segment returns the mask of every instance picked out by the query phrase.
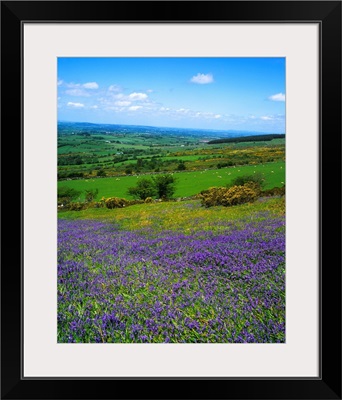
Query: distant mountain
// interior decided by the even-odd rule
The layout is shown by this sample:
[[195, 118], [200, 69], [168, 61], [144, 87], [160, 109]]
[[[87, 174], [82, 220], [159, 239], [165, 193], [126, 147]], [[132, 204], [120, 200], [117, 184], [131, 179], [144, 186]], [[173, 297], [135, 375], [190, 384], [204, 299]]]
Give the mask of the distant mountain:
[[164, 127], [145, 126], [135, 125], [105, 124], [99, 124], [84, 122], [76, 122], [58, 121], [58, 135], [82, 134], [82, 133], [107, 135], [105, 134], [126, 134], [163, 135], [167, 134], [175, 136], [187, 136], [198, 137], [198, 136], [216, 139], [239, 137], [249, 136], [268, 135], [264, 132], [249, 131], [229, 130], [199, 129]]

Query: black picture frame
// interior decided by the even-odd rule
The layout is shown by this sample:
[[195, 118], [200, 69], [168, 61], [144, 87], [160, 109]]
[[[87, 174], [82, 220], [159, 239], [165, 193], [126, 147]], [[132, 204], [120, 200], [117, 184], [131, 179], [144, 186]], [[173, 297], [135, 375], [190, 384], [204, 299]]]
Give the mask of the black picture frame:
[[[102, 399], [121, 398], [130, 399], [181, 399], [341, 399], [341, 195], [341, 1], [201, 1], [201, 7], [191, 7], [195, 2], [179, 1], [1, 1], [1, 147], [2, 151], [1, 172], [2, 249], [1, 254], [1, 399]], [[64, 21], [77, 22], [107, 21], [124, 22], [259, 22], [319, 22], [321, 31], [320, 50], [320, 106], [321, 110], [320, 127], [320, 197], [320, 368], [319, 378], [228, 378], [167, 378], [115, 378], [105, 379], [86, 377], [57, 379], [53, 377], [28, 379], [22, 377], [22, 306], [23, 298], [21, 274], [23, 263], [23, 205], [22, 100], [21, 57], [22, 45], [21, 29], [23, 21], [52, 22]], [[157, 380], [162, 380], [163, 387], [158, 384]]]

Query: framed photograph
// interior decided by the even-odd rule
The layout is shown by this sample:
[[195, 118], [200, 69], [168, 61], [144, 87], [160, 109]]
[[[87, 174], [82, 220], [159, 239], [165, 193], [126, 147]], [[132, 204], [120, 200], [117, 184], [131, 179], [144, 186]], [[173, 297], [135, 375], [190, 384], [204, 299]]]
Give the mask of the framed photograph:
[[[341, 399], [341, 258], [340, 254], [341, 164], [341, 1], [209, 1], [131, 1], [39, 2], [3, 1], [1, 5], [2, 43], [2, 208], [3, 212], [1, 284], [1, 397], [5, 399], [108, 398]], [[158, 379], [167, 384], [165, 394], [155, 390]], [[21, 227], [12, 222], [17, 214]]]

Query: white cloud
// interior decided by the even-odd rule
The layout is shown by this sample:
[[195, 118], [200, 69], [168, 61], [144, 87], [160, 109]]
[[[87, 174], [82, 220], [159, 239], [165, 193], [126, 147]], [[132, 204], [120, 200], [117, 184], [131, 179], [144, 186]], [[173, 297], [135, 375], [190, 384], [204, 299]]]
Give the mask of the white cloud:
[[98, 89], [99, 87], [99, 85], [95, 82], [89, 82], [82, 85], [82, 86], [87, 89]]
[[108, 90], [113, 92], [117, 92], [121, 91], [121, 90], [120, 86], [114, 84], [114, 85], [109, 86]]
[[181, 108], [179, 109], [178, 109], [175, 111], [182, 114], [186, 114], [189, 113], [190, 110], [189, 109]]
[[146, 90], [147, 93], [152, 93], [154, 91], [151, 89]]
[[135, 92], [131, 93], [128, 97], [130, 99], [134, 101], [138, 101], [147, 99], [148, 96], [144, 93], [140, 93]]
[[84, 89], [76, 88], [72, 89], [69, 89], [65, 91], [65, 94], [72, 96], [73, 96], [89, 97], [90, 96]]
[[215, 114], [211, 112], [191, 112], [194, 114], [191, 116], [198, 118], [212, 119], [217, 119], [222, 118], [222, 115], [220, 114]]
[[72, 82], [70, 83], [66, 83], [66, 85], [65, 83], [66, 87], [71, 88], [78, 88], [82, 85], [78, 84], [76, 84]]
[[67, 94], [73, 96], [82, 96], [87, 97], [91, 95], [85, 89], [91, 90], [100, 88], [99, 87], [99, 85], [95, 82], [90, 82], [83, 84], [76, 83], [70, 82], [72, 83], [65, 83], [65, 86], [69, 89], [64, 92]]
[[192, 77], [190, 81], [194, 83], [201, 84], [208, 84], [214, 82], [212, 74], [204, 74], [198, 73], [198, 74]]
[[[164, 113], [166, 113], [171, 116], [178, 118], [183, 117], [187, 117], [206, 120], [216, 120], [221, 119], [219, 120], [224, 120], [226, 119], [226, 115], [225, 114], [221, 114], [210, 112], [199, 111], [195, 111], [191, 109], [186, 108], [182, 108], [176, 109], [164, 107], [161, 107], [157, 110]], [[144, 109], [146, 108], [145, 106]]]
[[132, 103], [129, 101], [116, 101], [114, 104], [117, 106], [124, 107], [124, 106], [128, 106]]
[[285, 94], [281, 93], [276, 93], [278, 94], [271, 95], [268, 99], [272, 101], [280, 101], [284, 102], [285, 100]]
[[142, 106], [132, 106], [128, 108], [128, 110], [133, 111], [135, 111], [142, 108]]
[[96, 109], [99, 107], [96, 105], [94, 105], [89, 108], [91, 109]]
[[273, 118], [268, 116], [261, 116], [260, 119], [265, 121], [269, 121], [273, 120]]
[[69, 102], [68, 101], [67, 106], [75, 108], [83, 108], [84, 106], [84, 104], [80, 103]]
[[60, 86], [63, 84], [63, 80], [58, 80], [57, 85]]

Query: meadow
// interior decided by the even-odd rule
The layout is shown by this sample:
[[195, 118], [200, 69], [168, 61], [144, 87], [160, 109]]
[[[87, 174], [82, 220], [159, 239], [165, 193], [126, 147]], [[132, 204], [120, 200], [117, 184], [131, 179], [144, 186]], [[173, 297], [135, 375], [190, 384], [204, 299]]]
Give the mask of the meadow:
[[[238, 176], [248, 174], [260, 173], [264, 176], [265, 182], [265, 189], [269, 189], [283, 186], [285, 181], [285, 162], [279, 162], [267, 163], [263, 164], [233, 167], [227, 167], [219, 169], [192, 171], [172, 172], [177, 179], [175, 197], [186, 197], [196, 195], [201, 191], [213, 186], [224, 186], [229, 183]], [[138, 175], [128, 176], [81, 179], [58, 181], [58, 187], [69, 187], [82, 192], [80, 196], [79, 200], [84, 200], [84, 190], [98, 189], [97, 199], [112, 197], [112, 196], [129, 199], [133, 198], [127, 194], [128, 188], [136, 185], [137, 181], [142, 178], [147, 178], [152, 175], [147, 173]]]
[[[262, 190], [285, 187], [285, 139], [250, 142], [207, 144], [209, 140], [219, 138], [219, 133], [210, 131], [205, 134], [192, 130], [172, 130], [165, 132], [162, 128], [114, 126], [70, 123], [61, 125], [58, 138], [58, 189], [71, 188], [80, 193], [58, 208], [58, 256], [57, 286], [58, 292], [57, 337], [58, 343], [285, 343], [285, 200], [284, 191], [273, 192], [272, 197], [260, 197], [270, 194], [260, 191], [242, 204], [234, 203], [204, 204], [199, 194], [212, 187], [224, 187], [240, 177], [261, 177]], [[133, 198], [128, 193], [128, 189], [144, 178], [150, 178], [169, 173], [175, 179], [174, 190], [169, 198], [156, 194], [141, 197], [140, 203], [128, 201]], [[128, 200], [122, 208], [108, 208], [108, 198], [122, 198]], [[86, 198], [86, 191], [94, 191], [95, 197], [90, 200]], [[247, 188], [245, 193], [258, 192], [255, 188]], [[244, 196], [235, 194], [236, 186], [229, 196]], [[69, 207], [73, 202], [83, 207]]]
[[58, 342], [109, 343], [283, 343], [285, 339], [285, 235], [284, 198], [271, 198], [233, 207], [215, 207], [205, 210], [197, 200], [179, 202], [146, 204], [131, 206], [125, 210], [91, 209], [75, 212], [69, 211], [61, 212], [58, 224]]

